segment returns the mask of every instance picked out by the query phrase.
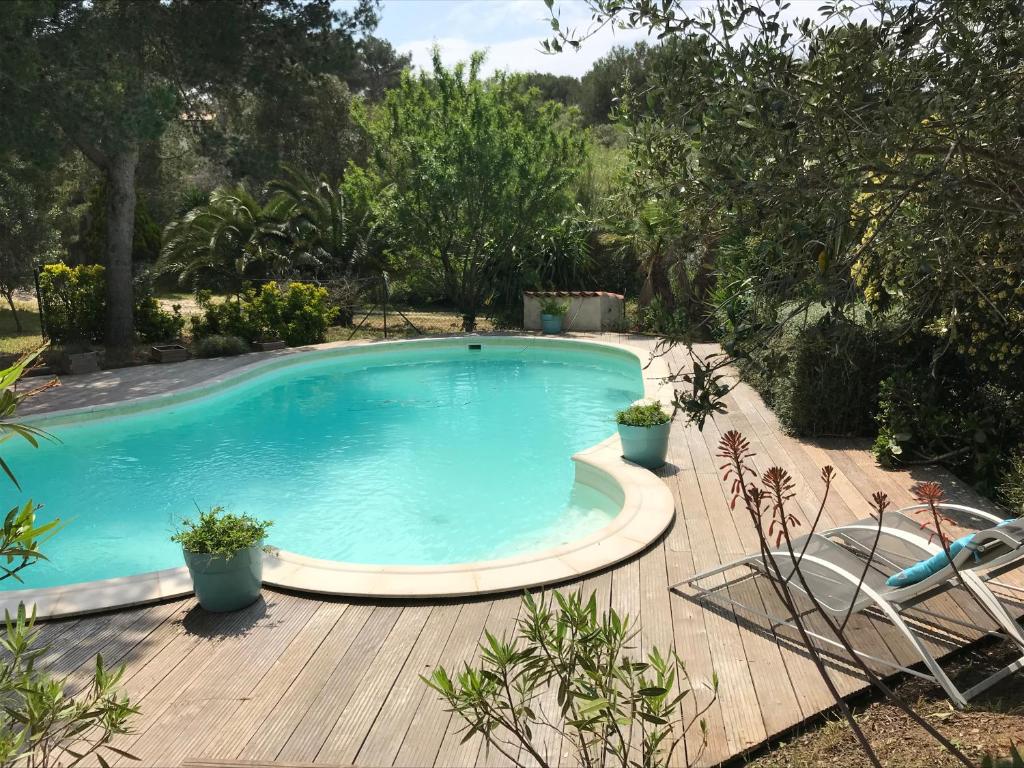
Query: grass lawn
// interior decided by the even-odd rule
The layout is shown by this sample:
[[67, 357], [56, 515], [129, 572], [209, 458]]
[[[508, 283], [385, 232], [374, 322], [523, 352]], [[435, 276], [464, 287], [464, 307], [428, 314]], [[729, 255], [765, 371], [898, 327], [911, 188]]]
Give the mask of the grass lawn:
[[40, 332], [40, 322], [35, 300], [28, 302], [15, 302], [18, 312], [18, 317], [22, 326], [22, 330], [18, 332], [13, 315], [9, 308], [5, 306], [0, 310], [0, 360], [6, 361], [14, 359], [23, 354], [39, 347], [43, 341]]

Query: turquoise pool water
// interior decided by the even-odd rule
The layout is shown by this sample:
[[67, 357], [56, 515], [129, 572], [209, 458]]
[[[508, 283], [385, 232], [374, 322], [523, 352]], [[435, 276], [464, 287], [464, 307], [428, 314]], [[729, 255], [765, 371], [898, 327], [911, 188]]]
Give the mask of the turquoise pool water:
[[44, 549], [50, 560], [24, 570], [24, 586], [9, 579], [0, 583], [3, 589], [50, 586], [135, 574], [181, 565], [181, 552], [168, 538], [181, 518], [213, 504], [275, 521], [269, 544], [311, 557], [363, 563], [429, 565], [505, 557], [568, 543], [604, 526], [617, 511], [605, 496], [575, 486], [571, 455], [614, 433], [614, 412], [644, 395], [638, 360], [617, 351], [528, 342], [512, 346], [484, 343], [481, 351], [469, 351], [465, 342], [449, 346], [411, 344], [319, 359], [278, 369], [201, 398], [134, 413], [47, 428], [61, 441], [32, 448], [9, 441], [4, 452], [26, 493], [3, 484], [5, 508], [30, 497], [44, 505], [41, 518], [62, 517], [68, 524]]

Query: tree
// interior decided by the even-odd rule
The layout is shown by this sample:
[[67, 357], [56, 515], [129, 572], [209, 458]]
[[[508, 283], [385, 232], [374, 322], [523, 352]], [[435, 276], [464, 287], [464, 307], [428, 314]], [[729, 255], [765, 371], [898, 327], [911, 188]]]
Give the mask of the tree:
[[274, 207], [285, 221], [292, 251], [301, 255], [302, 261], [320, 273], [338, 276], [351, 274], [357, 245], [355, 228], [351, 224], [352, 212], [341, 182], [333, 183], [325, 173], [318, 176], [285, 167], [286, 177], [270, 182], [268, 189], [274, 196]]
[[239, 295], [246, 278], [267, 276], [283, 271], [288, 258], [284, 248], [288, 241], [286, 216], [288, 202], [278, 197], [265, 205], [242, 184], [231, 188], [220, 188], [211, 193], [209, 203], [196, 208], [169, 224], [164, 233], [164, 246], [156, 268], [159, 272], [176, 274], [183, 284], [197, 290], [201, 288], [226, 290]]
[[45, 176], [35, 171], [12, 153], [0, 162], [0, 291], [11, 310], [18, 331], [22, 332], [22, 324], [14, 302], [14, 292], [32, 284], [34, 265], [57, 243], [58, 237], [50, 215], [51, 195]]
[[583, 158], [583, 144], [562, 118], [562, 107], [550, 102], [543, 103], [523, 89], [519, 78], [500, 73], [486, 82], [478, 76], [484, 55], [476, 53], [469, 62], [446, 70], [435, 49], [432, 73], [404, 76], [398, 89], [390, 92], [381, 108], [361, 115], [373, 143], [372, 170], [393, 199], [393, 247], [418, 256], [433, 281], [463, 315], [463, 328], [473, 330], [477, 315], [498, 291], [494, 279], [499, 269], [512, 264], [516, 273], [532, 269], [546, 233], [571, 206], [570, 182]]
[[197, 128], [211, 124], [211, 106], [247, 89], [275, 96], [320, 75], [348, 70], [355, 56], [355, 34], [376, 23], [372, 0], [364, 0], [352, 11], [337, 11], [328, 0], [262, 0], [244, 3], [143, 0], [55, 0], [46, 4], [21, 0], [0, 5], [0, 97], [5, 107], [0, 122], [0, 141], [31, 149], [37, 156], [52, 155], [62, 143], [75, 147], [101, 171], [107, 188], [107, 224], [108, 358], [117, 363], [131, 354], [133, 339], [131, 258], [136, 191], [135, 176], [142, 144], [160, 139], [169, 124], [183, 117]]
[[402, 73], [411, 67], [412, 53], [398, 53], [389, 41], [370, 35], [365, 35], [358, 43], [359, 54], [355, 69], [347, 78], [350, 88], [371, 102], [380, 101], [387, 90], [397, 87], [400, 82]]

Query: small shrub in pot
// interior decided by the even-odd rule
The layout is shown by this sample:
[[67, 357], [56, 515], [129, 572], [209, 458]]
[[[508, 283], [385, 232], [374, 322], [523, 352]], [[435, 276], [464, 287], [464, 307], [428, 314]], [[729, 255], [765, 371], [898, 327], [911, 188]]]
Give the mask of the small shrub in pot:
[[625, 459], [650, 469], [660, 468], [666, 461], [671, 423], [671, 415], [663, 409], [660, 402], [643, 404], [635, 404], [624, 410], [618, 412], [616, 419]]
[[192, 579], [197, 598], [201, 606], [208, 611], [219, 612], [238, 610], [251, 604], [259, 598], [262, 580], [263, 544], [267, 531], [272, 525], [272, 521], [259, 521], [250, 516], [225, 513], [222, 507], [214, 507], [209, 510], [200, 512], [197, 520], [184, 520], [179, 531], [171, 539], [182, 545], [184, 558]]
[[556, 334], [562, 331], [563, 316], [568, 312], [568, 304], [560, 301], [552, 297], [549, 297], [540, 302], [540, 309], [543, 332], [547, 334]]

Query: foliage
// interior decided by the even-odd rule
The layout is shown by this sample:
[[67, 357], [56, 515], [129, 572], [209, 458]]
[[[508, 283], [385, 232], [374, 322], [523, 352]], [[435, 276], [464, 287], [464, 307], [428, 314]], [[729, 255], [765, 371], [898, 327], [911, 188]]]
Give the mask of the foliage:
[[285, 272], [289, 269], [285, 212], [286, 202], [279, 198], [264, 205], [244, 184], [229, 188], [218, 188], [212, 192], [208, 203], [193, 209], [167, 226], [164, 233], [164, 246], [156, 268], [158, 272], [176, 274], [183, 286], [195, 289], [221, 290], [239, 293], [246, 279], [265, 277]]
[[790, 323], [785, 329], [768, 339], [761, 338], [743, 350], [740, 367], [744, 377], [762, 396], [773, 409], [786, 430], [801, 436], [873, 434], [875, 429], [874, 415], [877, 409], [880, 383], [899, 359], [896, 346], [890, 340], [892, 330], [886, 327], [867, 327], [842, 318], [826, 316], [806, 324]]
[[249, 342], [267, 340], [282, 339], [292, 347], [325, 342], [327, 328], [339, 309], [330, 305], [327, 288], [294, 281], [284, 291], [273, 281], [259, 287], [246, 289], [237, 299], [216, 303], [207, 295], [199, 295], [199, 302], [204, 314], [192, 318], [192, 334], [198, 338], [213, 335], [237, 336]]
[[[528, 593], [523, 595], [523, 614], [513, 638], [499, 638], [485, 631], [486, 642], [481, 644], [481, 666], [466, 666], [454, 679], [442, 665], [424, 680], [466, 724], [467, 739], [475, 733], [514, 764], [557, 765], [559, 753], [550, 756], [542, 745], [553, 727], [557, 741], [567, 740], [580, 766], [607, 765], [648, 767], [698, 763], [706, 743], [707, 729], [703, 716], [717, 694], [717, 677], [709, 681], [710, 699], [695, 704], [698, 693], [678, 655], [663, 656], [655, 647], [646, 657], [633, 653], [637, 632], [630, 618], [612, 611], [598, 616], [596, 595], [554, 593], [552, 597], [537, 599]], [[557, 712], [545, 711], [545, 693], [556, 692]], [[680, 744], [688, 733], [693, 740], [683, 749]]]
[[276, 195], [275, 207], [285, 221], [291, 260], [311, 269], [318, 274], [334, 276], [352, 274], [358, 252], [357, 228], [350, 222], [351, 212], [344, 188], [340, 182], [334, 183], [323, 173], [318, 176], [285, 167], [285, 178], [274, 179], [267, 188]]
[[988, 383], [962, 370], [958, 373], [944, 368], [937, 376], [926, 369], [897, 371], [881, 383], [878, 412], [879, 436], [874, 445], [875, 456], [884, 465], [929, 462], [943, 463], [988, 494], [993, 494], [1011, 467], [1012, 456], [1024, 442], [1024, 392]]
[[195, 554], [206, 554], [229, 559], [242, 550], [261, 545], [266, 536], [268, 529], [273, 525], [272, 521], [259, 521], [248, 515], [237, 515], [225, 512], [220, 506], [199, 512], [198, 520], [186, 519], [182, 521], [180, 530], [172, 536], [171, 540], [182, 545], [185, 551]]
[[[81, 222], [82, 233], [72, 255], [77, 262], [85, 264], [103, 264], [106, 258], [107, 248], [107, 221], [108, 197], [107, 187], [103, 183], [90, 192]], [[146, 264], [153, 264], [159, 256], [161, 248], [161, 232], [144, 203], [139, 199], [135, 207], [131, 257], [136, 268]]]
[[[865, 329], [828, 342], [807, 371], [843, 371], [862, 356], [878, 322], [922, 348], [901, 361], [902, 342], [878, 349], [899, 371], [918, 371], [901, 402], [922, 402], [948, 391], [941, 408], [971, 411], [951, 437], [936, 429], [914, 448], [894, 439], [903, 428], [880, 423], [879, 446], [902, 447], [902, 457], [934, 458], [967, 448], [956, 464], [983, 488], [991, 491], [994, 444], [963, 432], [968, 423], [987, 422], [993, 411], [982, 408], [957, 376], [966, 375], [982, 399], [1017, 403], [1024, 350], [1021, 215], [1024, 193], [1012, 180], [1024, 165], [1019, 129], [1022, 113], [1016, 66], [1024, 37], [1024, 21], [1014, 0], [985, 3], [924, 2], [826, 3], [803, 19], [783, 2], [726, 0], [694, 5], [678, 0], [587, 0], [594, 16], [591, 29], [564, 30], [553, 16], [552, 50], [579, 46], [602, 27], [618, 24], [647, 29], [662, 41], [645, 65], [642, 83], [624, 76], [618, 117], [630, 132], [630, 172], [624, 217], [651, 204], [665, 216], [632, 218], [651, 221], [651, 233], [637, 247], [651, 288], [669, 317], [682, 305], [690, 326], [707, 325], [733, 354], [759, 349], [810, 310]], [[779, 415], [816, 431], [833, 427], [805, 392], [800, 365], [790, 356], [788, 386], [794, 411]], [[821, 402], [843, 403], [840, 427], [861, 429], [870, 415], [877, 373], [870, 365], [867, 380], [847, 378], [858, 390], [853, 398], [820, 396]], [[1003, 446], [1024, 442], [1019, 430], [1000, 441]]]
[[174, 304], [171, 312], [167, 312], [162, 309], [157, 299], [147, 292], [137, 292], [135, 306], [135, 321], [136, 333], [141, 340], [148, 343], [173, 340], [180, 338], [185, 324], [185, 319], [182, 315], [180, 305]]
[[106, 307], [105, 289], [103, 280], [104, 267], [97, 265], [82, 265], [74, 267], [60, 262], [43, 266], [39, 276], [40, 298], [47, 336], [56, 343], [73, 342], [90, 342], [99, 340], [103, 333]]
[[[88, 0], [64, 0], [54, 3], [6, 2], [0, 17], [0, 99], [5, 107], [0, 117], [0, 147], [18, 149], [29, 162], [51, 163], [71, 146], [82, 153], [103, 176], [108, 189], [107, 272], [108, 311], [106, 337], [109, 357], [117, 361], [130, 357], [133, 339], [132, 296], [132, 227], [137, 196], [136, 175], [143, 146], [159, 141], [173, 122], [186, 121], [208, 144], [223, 146], [222, 117], [230, 113], [228, 106], [256, 93], [267, 107], [260, 116], [286, 123], [295, 119], [303, 128], [302, 98], [315, 96], [318, 80], [350, 71], [357, 54], [356, 39], [376, 24], [375, 3], [366, 0], [341, 10], [329, 1], [283, 2], [273, 0], [239, 3], [92, 2]], [[297, 145], [302, 133], [283, 130], [274, 137], [282, 146]]]
[[111, 670], [106, 667], [101, 656], [97, 656], [93, 676], [87, 689], [75, 697], [67, 693], [67, 681], [51, 677], [36, 664], [50, 649], [39, 645], [34, 613], [28, 617], [22, 604], [16, 617], [7, 616], [4, 633], [0, 634], [0, 645], [6, 657], [0, 668], [0, 692], [5, 702], [4, 712], [0, 717], [0, 765], [9, 766], [24, 764], [40, 767], [78, 764], [88, 756], [106, 748], [117, 755], [132, 758], [129, 754], [108, 744], [113, 736], [129, 732], [129, 719], [140, 711], [117, 688], [123, 675], [124, 667]]
[[1024, 454], [1018, 452], [1010, 459], [1008, 471], [1004, 474], [1002, 483], [998, 489], [1001, 498], [1012, 511], [1019, 515], [1024, 515]]
[[392, 237], [391, 248], [419, 264], [428, 280], [463, 314], [465, 330], [474, 328], [476, 315], [497, 296], [511, 294], [495, 284], [495, 275], [502, 274], [505, 282], [536, 271], [546, 236], [572, 207], [568, 184], [582, 158], [582, 142], [572, 136], [557, 104], [542, 102], [521, 87], [517, 77], [499, 73], [486, 82], [479, 75], [483, 54], [475, 54], [468, 63], [445, 69], [436, 50], [432, 71], [416, 76], [405, 74], [399, 87], [389, 93], [381, 109], [359, 113], [373, 145], [372, 171], [390, 198], [388, 229]]
[[22, 324], [14, 303], [14, 292], [32, 285], [34, 264], [43, 258], [56, 244], [59, 238], [49, 211], [54, 195], [45, 176], [11, 153], [7, 156], [0, 156], [0, 291], [10, 307], [18, 331], [22, 331]]
[[[59, 344], [81, 344], [98, 341], [103, 338], [107, 308], [104, 282], [105, 268], [98, 265], [82, 265], [74, 267], [60, 262], [43, 266], [39, 276], [40, 297], [43, 310], [45, 328], [49, 338]], [[141, 340], [147, 342], [166, 341], [180, 336], [185, 321], [177, 307], [171, 314], [163, 310], [152, 294], [149, 282], [141, 279], [135, 290], [134, 314], [136, 318], [136, 331]]]
[[235, 336], [212, 334], [197, 338], [192, 345], [193, 354], [200, 358], [208, 358], [226, 356], [234, 356], [248, 352], [252, 347], [242, 338]]
[[359, 54], [354, 71], [346, 78], [353, 91], [372, 103], [382, 100], [387, 90], [397, 87], [404, 71], [410, 68], [412, 57], [410, 53], [398, 53], [389, 41], [372, 35], [364, 35], [358, 42]]
[[664, 410], [660, 402], [644, 404], [635, 404], [624, 410], [619, 411], [616, 416], [617, 423], [621, 425], [639, 427], [652, 427], [667, 423], [671, 420], [671, 415]]
[[570, 305], [553, 297], [546, 297], [540, 303], [540, 311], [542, 315], [556, 316], [560, 317], [565, 315]]

